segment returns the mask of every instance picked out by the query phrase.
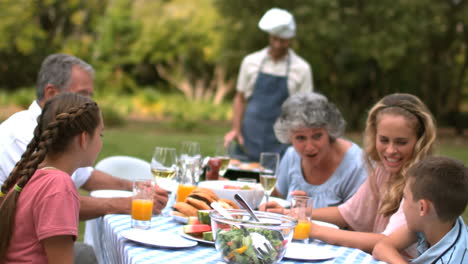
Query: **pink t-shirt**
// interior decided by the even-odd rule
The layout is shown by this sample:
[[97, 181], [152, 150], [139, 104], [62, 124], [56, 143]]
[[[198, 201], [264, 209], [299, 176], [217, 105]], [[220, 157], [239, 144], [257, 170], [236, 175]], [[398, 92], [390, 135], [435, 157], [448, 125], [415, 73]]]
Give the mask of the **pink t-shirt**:
[[[377, 212], [381, 202], [379, 197], [373, 194], [369, 179], [367, 179], [360, 187], [356, 193], [345, 203], [338, 207], [339, 211], [344, 219], [351, 228], [356, 231], [365, 232], [381, 233], [384, 232], [389, 222], [389, 217], [385, 217]], [[378, 189], [379, 187], [378, 194], [381, 190], [380, 187], [385, 185], [385, 183], [389, 180], [390, 174], [386, 172], [381, 166], [376, 168], [374, 175], [371, 176], [375, 177], [375, 182]]]
[[75, 240], [78, 232], [79, 214], [79, 198], [77, 190], [70, 176], [63, 171], [55, 170], [37, 170], [22, 191], [17, 202], [17, 206], [15, 218], [15, 225], [6, 257], [6, 263], [32, 263], [36, 264], [48, 263], [46, 253], [40, 241], [50, 237], [61, 235], [71, 235]]
[[[400, 202], [399, 210], [389, 217], [386, 217], [378, 213], [381, 202], [378, 196], [374, 195], [370, 185], [369, 178], [364, 182], [360, 187], [356, 193], [347, 201], [338, 207], [340, 213], [346, 222], [354, 231], [363, 232], [381, 233], [387, 236], [407, 222], [402, 208], [402, 202]], [[390, 174], [385, 171], [380, 165], [374, 172], [375, 182], [378, 189], [379, 196], [384, 190], [381, 189], [390, 178]], [[406, 250], [409, 256], [416, 256], [415, 246], [414, 248], [413, 246]]]

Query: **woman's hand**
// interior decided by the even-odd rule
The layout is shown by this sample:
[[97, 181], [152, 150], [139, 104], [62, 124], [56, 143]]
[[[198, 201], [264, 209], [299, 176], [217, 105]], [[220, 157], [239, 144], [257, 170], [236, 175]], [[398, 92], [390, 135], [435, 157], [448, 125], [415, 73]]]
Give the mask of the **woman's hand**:
[[265, 211], [266, 208], [267, 210], [267, 212], [271, 212], [280, 214], [284, 214], [286, 213], [286, 209], [281, 206], [276, 202], [274, 201], [270, 201], [272, 202], [265, 203], [260, 205], [259, 210], [260, 211]]

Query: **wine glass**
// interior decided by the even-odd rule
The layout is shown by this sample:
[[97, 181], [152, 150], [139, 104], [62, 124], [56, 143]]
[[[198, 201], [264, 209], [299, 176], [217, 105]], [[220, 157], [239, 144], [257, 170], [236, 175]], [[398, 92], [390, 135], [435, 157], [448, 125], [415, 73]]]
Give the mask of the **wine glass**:
[[[262, 152], [260, 156], [260, 182], [264, 189], [265, 195], [266, 203], [268, 203], [269, 197], [274, 189], [276, 183], [277, 177], [277, 171], [279, 163], [279, 154], [270, 152]], [[264, 211], [267, 211], [266, 207]]]
[[177, 186], [176, 173], [177, 175], [177, 159], [176, 148], [156, 147], [153, 154], [151, 162], [151, 172], [155, 178], [156, 182], [161, 188], [166, 190], [172, 193], [176, 190]]

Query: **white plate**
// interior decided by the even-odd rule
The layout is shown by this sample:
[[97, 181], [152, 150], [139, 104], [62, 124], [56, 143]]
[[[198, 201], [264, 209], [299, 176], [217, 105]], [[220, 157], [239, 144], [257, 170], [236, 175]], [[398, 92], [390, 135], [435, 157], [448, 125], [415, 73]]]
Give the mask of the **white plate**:
[[125, 238], [137, 242], [148, 245], [161, 247], [168, 248], [184, 248], [196, 246], [198, 244], [196, 241], [190, 240], [185, 239], [175, 234], [167, 232], [163, 232], [155, 230], [130, 229], [129, 229], [122, 232], [121, 235]]
[[333, 228], [338, 229], [340, 228], [336, 225], [331, 223], [315, 220], [312, 220], [313, 223], [314, 221], [314, 223], [319, 225]]
[[192, 236], [183, 232], [183, 229], [180, 230], [180, 235], [185, 238], [195, 241], [207, 244], [214, 245], [214, 243], [215, 242], [206, 240], [196, 237]]
[[125, 197], [130, 197], [133, 195], [131, 191], [115, 190], [94, 190], [96, 191], [92, 191], [90, 194], [91, 197], [102, 198], [106, 198]]
[[321, 246], [310, 244], [295, 243], [293, 242], [288, 245], [286, 252], [284, 256], [286, 258], [300, 260], [324, 260], [331, 259], [337, 257], [337, 253]]
[[[281, 206], [285, 208], [291, 207], [290, 206], [290, 202], [286, 200], [280, 198], [274, 197], [269, 197], [269, 202], [273, 202], [272, 201], [276, 202]], [[264, 197], [260, 204], [262, 204], [266, 202], [266, 201]]]

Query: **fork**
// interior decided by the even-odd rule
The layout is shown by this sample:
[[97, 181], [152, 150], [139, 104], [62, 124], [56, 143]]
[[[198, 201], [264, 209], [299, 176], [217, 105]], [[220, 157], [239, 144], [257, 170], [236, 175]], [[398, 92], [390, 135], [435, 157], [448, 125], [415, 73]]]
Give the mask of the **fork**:
[[268, 243], [264, 242], [263, 244], [265, 247], [265, 249], [263, 249], [260, 247], [256, 247], [254, 248], [258, 256], [266, 263], [267, 260], [274, 261], [270, 258], [272, 257], [272, 253], [274, 250], [272, 246]]

